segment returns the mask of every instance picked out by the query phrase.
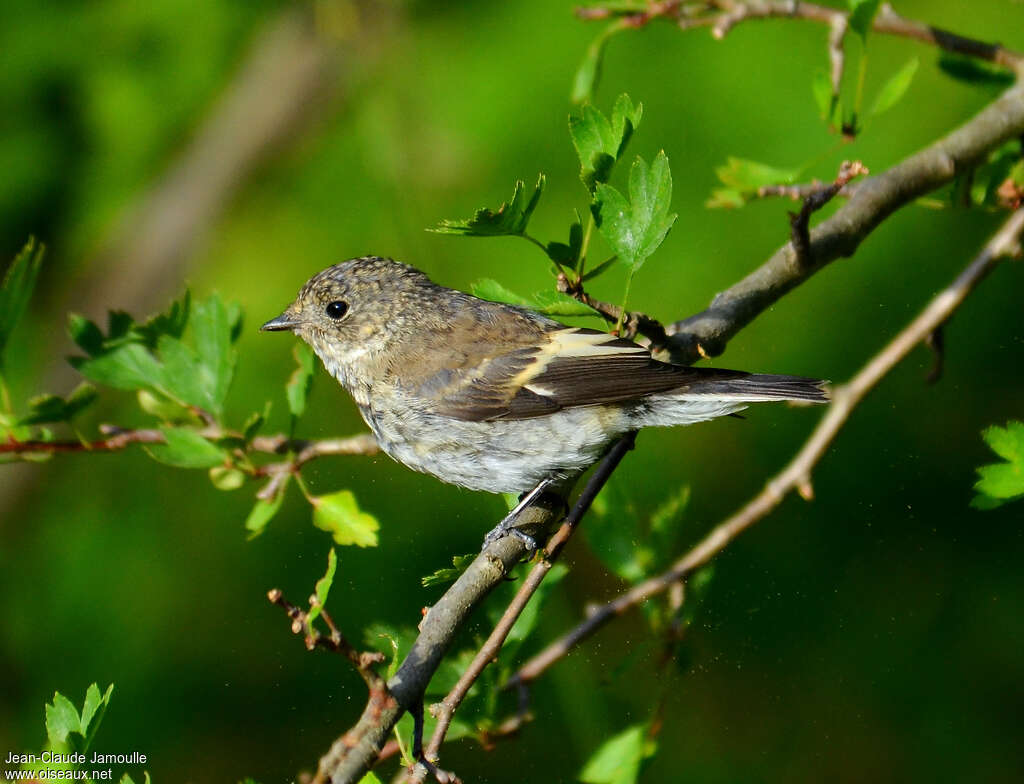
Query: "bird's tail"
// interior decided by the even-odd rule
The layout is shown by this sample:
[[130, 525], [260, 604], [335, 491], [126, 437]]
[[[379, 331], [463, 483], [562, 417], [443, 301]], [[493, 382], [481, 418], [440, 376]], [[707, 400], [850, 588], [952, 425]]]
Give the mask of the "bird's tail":
[[829, 402], [828, 381], [795, 376], [768, 374], [749, 374], [705, 368], [694, 368], [703, 372], [703, 378], [677, 393], [682, 397], [695, 400], [713, 398], [738, 402], [783, 401], [797, 401], [817, 403]]
[[706, 368], [692, 368], [691, 371], [700, 371], [700, 376], [679, 389], [646, 397], [643, 406], [635, 414], [635, 423], [644, 426], [684, 425], [732, 414], [745, 409], [749, 403], [769, 401], [793, 401], [813, 403], [826, 403], [829, 397], [826, 381], [786, 375], [752, 374]]

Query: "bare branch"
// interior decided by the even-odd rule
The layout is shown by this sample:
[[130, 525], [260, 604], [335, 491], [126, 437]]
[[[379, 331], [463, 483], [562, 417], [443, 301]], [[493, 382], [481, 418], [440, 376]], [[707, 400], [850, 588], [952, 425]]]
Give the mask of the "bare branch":
[[1020, 238], [1024, 230], [1024, 209], [1017, 209], [970, 264], [947, 288], [934, 297], [921, 314], [876, 355], [846, 384], [835, 388], [830, 405], [821, 422], [795, 457], [782, 471], [769, 481], [764, 489], [741, 509], [710, 532], [705, 538], [664, 573], [640, 583], [610, 602], [592, 611], [584, 621], [530, 660], [506, 683], [505, 688], [518, 687], [535, 679], [574, 647], [616, 617], [678, 583], [721, 551], [741, 533], [775, 509], [790, 491], [795, 490], [807, 500], [814, 495], [809, 476], [854, 409], [875, 385], [917, 345], [945, 324], [968, 295], [1002, 258], [1020, 254]]
[[[0, 444], [0, 454], [45, 454], [119, 451], [135, 444], [161, 444], [166, 442], [163, 432], [157, 429], [144, 429], [128, 430], [110, 425], [100, 425], [100, 431], [107, 437], [90, 441], [49, 441], [35, 440], [19, 441], [11, 439]], [[251, 452], [274, 454], [296, 453], [295, 460], [287, 465], [297, 468], [318, 457], [332, 455], [373, 455], [379, 453], [379, 445], [370, 433], [347, 437], [313, 441], [289, 438], [282, 434], [255, 437], [250, 443]], [[238, 434], [214, 426], [198, 431], [205, 437], [215, 439]], [[260, 473], [269, 474], [273, 471], [264, 465]]]
[[[814, 3], [791, 0], [707, 0], [703, 2], [668, 2], [652, 3], [641, 11], [619, 6], [589, 6], [576, 9], [577, 17], [583, 20], [597, 20], [617, 17], [626, 19], [633, 27], [641, 27], [652, 21], [667, 21], [675, 23], [682, 29], [710, 26], [715, 38], [724, 38], [736, 25], [749, 20], [775, 18], [798, 19], [822, 23], [830, 26], [829, 52], [832, 65], [831, 76], [834, 94], [838, 94], [838, 83], [842, 74], [842, 41], [847, 31], [849, 14], [842, 10]], [[896, 13], [890, 3], [883, 3], [873, 22], [872, 30], [877, 33], [913, 39], [953, 53], [984, 60], [1020, 73], [1024, 70], [1024, 54], [1006, 48], [999, 44], [983, 42], [903, 17]]]
[[[304, 641], [309, 651], [319, 646], [340, 654], [350, 662], [364, 680], [371, 692], [386, 692], [386, 685], [383, 679], [375, 670], [375, 666], [384, 660], [384, 655], [376, 651], [360, 652], [342, 634], [324, 608], [320, 606], [320, 614], [329, 630], [329, 635], [325, 636], [316, 629], [309, 620], [309, 613], [287, 601], [279, 589], [272, 589], [266, 594], [271, 603], [283, 608], [288, 616], [292, 620], [291, 629], [293, 633], [298, 634], [305, 631]], [[319, 606], [319, 600], [315, 594], [309, 599], [311, 607]]]

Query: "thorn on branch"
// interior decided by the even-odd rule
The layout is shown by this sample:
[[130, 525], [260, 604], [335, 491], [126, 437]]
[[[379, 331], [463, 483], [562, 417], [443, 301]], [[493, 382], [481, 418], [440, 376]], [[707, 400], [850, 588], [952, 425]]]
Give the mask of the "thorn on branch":
[[859, 161], [843, 161], [836, 178], [830, 185], [821, 187], [811, 192], [804, 198], [802, 207], [798, 213], [790, 212], [791, 242], [795, 254], [797, 265], [802, 268], [807, 268], [813, 265], [813, 260], [809, 231], [809, 220], [811, 215], [822, 208], [829, 202], [854, 178], [868, 173], [868, 169]]

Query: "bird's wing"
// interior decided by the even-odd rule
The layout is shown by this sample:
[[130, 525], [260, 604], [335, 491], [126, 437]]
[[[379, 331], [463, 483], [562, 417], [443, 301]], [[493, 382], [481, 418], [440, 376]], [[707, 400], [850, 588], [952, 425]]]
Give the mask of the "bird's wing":
[[544, 332], [529, 343], [497, 355], [481, 349], [477, 361], [443, 369], [424, 378], [416, 391], [421, 398], [430, 399], [433, 410], [456, 419], [474, 421], [529, 418], [552, 413], [565, 408], [639, 399], [651, 394], [701, 385], [713, 378], [718, 381], [747, 375], [738, 372], [688, 368], [655, 361], [644, 347], [606, 333], [588, 329], [564, 328]]

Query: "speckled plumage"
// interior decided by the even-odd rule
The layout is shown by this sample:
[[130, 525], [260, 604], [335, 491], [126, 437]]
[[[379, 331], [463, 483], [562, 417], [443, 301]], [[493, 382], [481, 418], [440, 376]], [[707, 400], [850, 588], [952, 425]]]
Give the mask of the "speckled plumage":
[[311, 345], [328, 371], [349, 391], [384, 451], [402, 464], [457, 485], [495, 492], [527, 492], [545, 478], [570, 476], [591, 466], [611, 441], [627, 431], [647, 426], [688, 424], [732, 413], [757, 400], [825, 400], [821, 382], [789, 376], [752, 375], [741, 372], [677, 366], [656, 362], [641, 346], [598, 331], [572, 328], [526, 309], [487, 301], [435, 284], [415, 268], [379, 257], [363, 257], [332, 266], [310, 279], [284, 314], [264, 325], [265, 330], [291, 330]]

